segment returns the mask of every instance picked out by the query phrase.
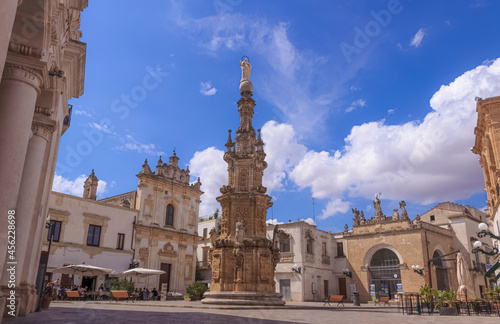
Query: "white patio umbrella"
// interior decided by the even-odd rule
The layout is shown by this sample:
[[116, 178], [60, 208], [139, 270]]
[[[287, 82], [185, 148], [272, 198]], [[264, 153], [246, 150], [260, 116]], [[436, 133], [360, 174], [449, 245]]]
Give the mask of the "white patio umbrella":
[[123, 273], [115, 273], [111, 274], [111, 276], [116, 277], [147, 277], [153, 275], [160, 275], [165, 273], [165, 271], [153, 269], [141, 268], [134, 268], [121, 272]]
[[68, 265], [61, 268], [56, 269], [52, 270], [52, 273], [56, 273], [69, 274], [84, 276], [96, 276], [108, 274], [112, 273], [113, 271], [112, 269], [104, 268], [90, 265], [82, 264], [77, 265], [71, 264], [73, 265]]
[[470, 273], [468, 264], [461, 252], [457, 253], [457, 276], [459, 288], [458, 287], [457, 295], [459, 299], [464, 302], [468, 300], [476, 300], [477, 295], [473, 287], [472, 279]]
[[114, 271], [111, 269], [94, 266], [91, 265], [81, 264], [76, 265], [72, 264], [73, 265], [68, 265], [61, 268], [56, 269], [52, 270], [52, 273], [73, 274], [72, 280], [72, 284], [74, 284], [74, 275], [93, 277], [91, 276], [96, 276], [109, 274]]

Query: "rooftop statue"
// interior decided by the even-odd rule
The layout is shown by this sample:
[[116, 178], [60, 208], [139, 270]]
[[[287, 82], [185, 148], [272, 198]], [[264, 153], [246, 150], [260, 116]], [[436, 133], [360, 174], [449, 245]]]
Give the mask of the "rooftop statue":
[[243, 62], [240, 59], [240, 65], [242, 72], [242, 78], [240, 82], [240, 83], [244, 81], [249, 81], [249, 78], [251, 74], [251, 70], [252, 66], [251, 65], [248, 61], [248, 58], [245, 57]]

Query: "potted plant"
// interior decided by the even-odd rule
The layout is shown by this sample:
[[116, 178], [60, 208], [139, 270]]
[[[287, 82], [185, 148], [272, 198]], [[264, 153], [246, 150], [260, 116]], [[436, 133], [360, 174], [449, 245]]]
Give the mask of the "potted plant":
[[435, 306], [439, 308], [440, 315], [450, 315], [454, 316], [458, 315], [457, 307], [458, 301], [456, 295], [450, 287], [450, 291], [434, 291], [434, 295], [436, 298], [436, 302]]
[[42, 294], [41, 302], [40, 307], [42, 310], [46, 310], [49, 308], [50, 304], [53, 299], [53, 295], [52, 286], [47, 286], [44, 290]]
[[431, 313], [434, 309], [434, 297], [437, 291], [429, 286], [429, 284], [426, 284], [420, 288], [419, 293], [421, 296], [422, 302], [427, 308], [429, 313]]
[[186, 294], [190, 296], [191, 300], [192, 301], [196, 300], [201, 299], [203, 295], [207, 290], [207, 284], [203, 282], [199, 281], [197, 281], [192, 284], [186, 288]]

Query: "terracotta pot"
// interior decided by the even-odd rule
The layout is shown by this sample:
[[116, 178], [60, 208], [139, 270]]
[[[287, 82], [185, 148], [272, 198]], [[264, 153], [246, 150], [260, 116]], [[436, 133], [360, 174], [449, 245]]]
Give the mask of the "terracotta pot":
[[41, 304], [41, 308], [42, 310], [46, 310], [48, 309], [50, 304], [52, 300], [52, 297], [42, 297]]

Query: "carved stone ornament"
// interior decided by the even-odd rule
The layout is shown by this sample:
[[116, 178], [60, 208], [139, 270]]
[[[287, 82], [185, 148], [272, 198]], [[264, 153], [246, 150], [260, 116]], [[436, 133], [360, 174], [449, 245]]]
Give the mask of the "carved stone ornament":
[[43, 138], [47, 141], [49, 142], [55, 129], [55, 126], [40, 122], [33, 121], [32, 124], [32, 131], [34, 135], [39, 136]]

